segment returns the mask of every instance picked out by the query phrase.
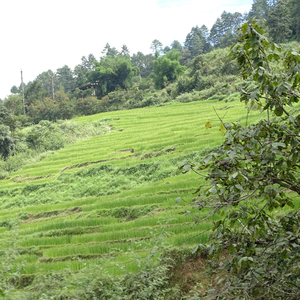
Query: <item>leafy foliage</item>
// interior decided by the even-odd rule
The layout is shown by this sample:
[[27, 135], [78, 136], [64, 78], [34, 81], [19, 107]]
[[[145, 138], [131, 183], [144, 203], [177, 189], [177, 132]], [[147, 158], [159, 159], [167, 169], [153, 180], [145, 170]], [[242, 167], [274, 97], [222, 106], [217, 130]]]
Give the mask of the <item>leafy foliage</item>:
[[87, 77], [90, 82], [96, 83], [96, 93], [98, 97], [102, 97], [112, 91], [129, 87], [131, 83], [132, 77], [138, 73], [138, 67], [132, 67], [131, 62], [122, 56], [118, 56], [115, 58], [108, 56], [101, 58], [100, 62], [94, 61], [94, 70], [87, 73]]
[[[189, 52], [190, 54], [190, 58], [193, 58], [198, 55], [205, 53], [209, 51], [210, 45], [208, 41], [209, 32], [208, 28], [204, 25], [200, 28], [197, 26], [192, 28], [191, 31], [186, 37], [184, 44], [186, 48]], [[176, 47], [174, 48], [179, 48], [178, 45], [173, 45]]]
[[15, 144], [13, 138], [10, 136], [8, 127], [4, 125], [0, 125], [0, 157], [5, 158], [12, 154], [15, 148]]
[[244, 17], [240, 12], [232, 13], [224, 11], [221, 15], [221, 17], [217, 19], [213, 26], [212, 26], [209, 37], [209, 40], [212, 45], [217, 48], [223, 48], [231, 45], [235, 42], [237, 41], [237, 30], [244, 20]]
[[62, 91], [56, 91], [54, 99], [47, 97], [41, 101], [37, 100], [28, 107], [28, 115], [32, 117], [32, 118], [37, 124], [40, 120], [44, 120], [55, 121], [61, 119], [70, 119], [73, 115], [73, 104], [67, 95]]
[[169, 83], [174, 82], [177, 77], [183, 73], [186, 68], [185, 67], [180, 65], [179, 60], [180, 52], [175, 50], [173, 50], [164, 55], [161, 57], [157, 57], [153, 62], [153, 74], [154, 72], [153, 78], [155, 85], [156, 89], [161, 89]]
[[[299, 231], [300, 220], [298, 211], [288, 212], [281, 210], [285, 207], [294, 207], [292, 196], [300, 194], [299, 162], [300, 154], [300, 116], [292, 106], [299, 101], [300, 63], [300, 53], [288, 50], [282, 55], [282, 47], [268, 41], [262, 29], [254, 21], [250, 26], [246, 23], [241, 27], [242, 35], [239, 43], [232, 47], [230, 56], [238, 61], [244, 80], [251, 79], [252, 83], [248, 83], [241, 91], [241, 100], [247, 104], [249, 109], [260, 109], [268, 116], [255, 124], [243, 126], [238, 122], [223, 125], [227, 131], [224, 143], [217, 151], [200, 160], [199, 165], [185, 161], [180, 167], [185, 170], [193, 169], [197, 173], [208, 168], [208, 175], [204, 175], [209, 186], [199, 188], [200, 197], [196, 204], [197, 209], [211, 208], [210, 215], [221, 215], [220, 219], [214, 225], [213, 241], [209, 248], [209, 253], [220, 253], [226, 248], [230, 254], [229, 259], [223, 264], [222, 268], [230, 271], [220, 291], [219, 299], [261, 299], [265, 297], [269, 299], [299, 299], [300, 274], [299, 261], [300, 246]], [[280, 211], [279, 217], [275, 212]]]
[[75, 109], [78, 115], [90, 115], [98, 113], [104, 111], [105, 109], [102, 101], [98, 100], [95, 96], [89, 96], [87, 97], [78, 99], [77, 104], [76, 102], [76, 107]]
[[43, 119], [39, 124], [30, 126], [22, 130], [17, 129], [13, 139], [9, 134], [9, 128], [3, 125], [0, 125], [0, 131], [2, 127], [2, 132], [0, 135], [0, 146], [2, 141], [3, 145], [1, 148], [4, 160], [0, 160], [0, 178], [2, 179], [9, 175], [9, 173], [19, 170], [23, 165], [41, 160], [51, 153], [50, 151], [62, 148], [66, 145], [75, 143], [77, 141], [86, 139], [98, 135], [102, 134], [107, 131], [106, 122], [94, 122], [87, 124], [79, 124], [75, 122], [67, 121], [61, 121], [54, 123]]
[[148, 77], [150, 73], [151, 73], [153, 68], [152, 64], [153, 60], [153, 56], [150, 54], [145, 55], [141, 52], [137, 52], [137, 53], [132, 55], [131, 60], [132, 65], [133, 67], [135, 66], [139, 68], [139, 73], [140, 77], [144, 78]]

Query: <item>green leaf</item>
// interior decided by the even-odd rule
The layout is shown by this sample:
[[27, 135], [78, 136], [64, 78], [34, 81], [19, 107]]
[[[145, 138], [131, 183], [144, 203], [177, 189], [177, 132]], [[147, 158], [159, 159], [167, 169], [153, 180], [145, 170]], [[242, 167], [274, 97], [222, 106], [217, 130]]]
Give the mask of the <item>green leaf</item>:
[[265, 82], [265, 78], [262, 74], [261, 76], [259, 76], [257, 81], [260, 83], [261, 83]]
[[290, 122], [294, 123], [295, 121], [295, 120], [294, 116], [290, 115], [289, 118]]
[[268, 60], [271, 61], [272, 61], [273, 57], [273, 54], [269, 54], [268, 56]]
[[271, 45], [271, 50], [274, 51], [275, 50], [275, 46], [273, 42]]
[[185, 166], [184, 164], [184, 168], [187, 172], [190, 171], [191, 167], [191, 165], [190, 164], [186, 164]]
[[199, 247], [200, 246], [196, 246], [192, 251], [192, 254], [195, 254], [197, 251]]
[[295, 206], [293, 202], [291, 201], [289, 201], [286, 203], [289, 207], [294, 208], [295, 208]]
[[203, 160], [205, 164], [207, 164], [211, 161], [212, 157], [210, 154], [209, 157], [208, 155], [205, 159], [204, 157], [204, 160]]
[[272, 144], [273, 149], [274, 148], [283, 147], [285, 148], [286, 146], [287, 145], [281, 142], [276, 142]]
[[238, 184], [234, 186], [240, 190], [243, 190], [243, 187], [239, 184]]
[[256, 111], [258, 109], [258, 105], [256, 101], [251, 107], [251, 110]]
[[298, 140], [296, 138], [292, 137], [291, 142], [291, 146], [294, 147], [298, 145]]
[[206, 292], [208, 292], [208, 294], [215, 294], [216, 293], [216, 289], [210, 289]]
[[249, 26], [246, 22], [241, 26], [241, 30], [244, 35], [246, 33], [248, 28], [249, 28]]
[[273, 57], [276, 61], [280, 60], [280, 56], [278, 54], [274, 54]]
[[234, 151], [229, 151], [231, 152], [227, 155], [232, 159], [234, 159], [236, 156], [236, 152]]
[[285, 170], [287, 169], [287, 163], [284, 161], [283, 160], [281, 167], [284, 171]]
[[238, 265], [241, 266], [242, 262], [247, 261], [252, 261], [253, 263], [253, 258], [251, 257], [243, 257], [239, 260]]
[[212, 194], [216, 194], [217, 193], [217, 189], [214, 187], [213, 187], [209, 190]]
[[176, 203], [179, 204], [181, 199], [181, 197], [177, 197], [175, 200]]
[[230, 177], [235, 178], [239, 175], [239, 172], [236, 172]]

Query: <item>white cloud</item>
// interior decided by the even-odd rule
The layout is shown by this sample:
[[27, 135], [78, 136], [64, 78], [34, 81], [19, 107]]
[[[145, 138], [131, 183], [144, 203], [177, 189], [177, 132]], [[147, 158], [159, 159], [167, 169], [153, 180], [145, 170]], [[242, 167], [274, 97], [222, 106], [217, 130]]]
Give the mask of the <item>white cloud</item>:
[[59, 0], [46, 1], [42, 0], [11, 0], [1, 2], [0, 7], [1, 52], [0, 59], [0, 99], [10, 94], [10, 88], [14, 85], [20, 85], [20, 69], [22, 68], [25, 83], [34, 79], [37, 75], [49, 69], [55, 70], [66, 64], [72, 68], [81, 62], [81, 57], [93, 53], [98, 59], [106, 43], [119, 49], [123, 44], [127, 45], [132, 54], [137, 52], [150, 53], [151, 40], [158, 39], [166, 46], [176, 39], [182, 42], [193, 26], [205, 24], [210, 28], [224, 10], [245, 12], [250, 9], [251, 0], [216, 0], [212, 1], [194, 0], [168, 0], [164, 1], [148, 0], [87, 0], [83, 1]]

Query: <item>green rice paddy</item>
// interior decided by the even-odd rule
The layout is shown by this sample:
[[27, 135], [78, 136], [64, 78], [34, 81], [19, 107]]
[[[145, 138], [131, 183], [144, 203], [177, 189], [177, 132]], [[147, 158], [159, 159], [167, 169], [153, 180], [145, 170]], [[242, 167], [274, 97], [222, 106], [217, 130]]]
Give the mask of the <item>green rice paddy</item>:
[[[224, 134], [219, 131], [220, 122], [214, 110], [227, 122], [241, 121], [244, 125], [246, 121], [246, 111], [243, 103], [235, 102], [203, 101], [187, 103], [172, 103], [162, 107], [150, 107], [125, 111], [111, 112], [73, 119], [77, 122], [90, 122], [98, 120], [109, 119], [113, 130], [109, 133], [70, 145], [37, 163], [25, 166], [20, 170], [10, 175], [9, 179], [0, 181], [0, 241], [3, 251], [8, 244], [13, 232], [17, 232], [17, 245], [20, 255], [15, 263], [24, 265], [22, 270], [23, 274], [31, 274], [69, 269], [77, 271], [86, 266], [98, 265], [109, 270], [112, 275], [122, 274], [123, 270], [137, 272], [154, 247], [158, 247], [158, 252], [174, 247], [191, 247], [208, 241], [210, 232], [200, 233], [210, 229], [212, 219], [200, 225], [192, 226], [194, 219], [192, 215], [187, 216], [186, 211], [192, 208], [186, 203], [175, 204], [175, 198], [180, 197], [191, 202], [195, 196], [193, 192], [203, 181], [200, 177], [192, 173], [182, 174], [177, 168], [179, 163], [185, 159], [198, 160], [220, 144], [224, 138]], [[247, 123], [256, 121], [262, 116], [259, 112], [252, 112]], [[205, 125], [207, 121], [211, 122], [212, 128], [206, 130]]]

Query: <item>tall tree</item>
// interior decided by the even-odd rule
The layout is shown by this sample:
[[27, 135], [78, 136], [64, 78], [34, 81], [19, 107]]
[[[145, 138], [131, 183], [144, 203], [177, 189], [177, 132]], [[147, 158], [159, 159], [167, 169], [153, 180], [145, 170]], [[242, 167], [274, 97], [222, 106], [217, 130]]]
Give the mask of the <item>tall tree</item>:
[[84, 67], [83, 69], [82, 65], [76, 65], [73, 72], [74, 78], [74, 88], [78, 88], [82, 86], [86, 83], [86, 77], [84, 71]]
[[115, 58], [109, 56], [101, 57], [100, 62], [94, 61], [94, 70], [88, 72], [87, 75], [88, 81], [95, 84], [96, 91], [96, 95], [100, 98], [112, 91], [120, 89], [124, 89], [130, 87], [132, 78], [138, 73], [138, 67], [132, 67], [131, 62], [120, 55]]
[[156, 39], [152, 41], [150, 48], [153, 52], [155, 55], [157, 52], [160, 53], [162, 51], [163, 45], [159, 40]]
[[123, 45], [122, 45], [120, 54], [125, 57], [130, 57], [130, 53], [128, 48], [125, 44]]
[[133, 67], [135, 66], [139, 68], [139, 73], [140, 77], [145, 78], [149, 76], [153, 69], [153, 64], [152, 66], [153, 60], [153, 56], [150, 54], [145, 55], [141, 52], [137, 52], [137, 53], [132, 55], [131, 60], [132, 65]]
[[41, 81], [37, 80], [32, 81], [34, 82], [29, 82], [25, 87], [24, 93], [25, 95], [25, 103], [27, 106], [31, 104], [36, 102], [36, 100], [40, 100], [40, 101], [46, 97], [50, 96], [50, 92], [44, 89], [42, 84]]
[[179, 60], [179, 58], [181, 54], [179, 51], [173, 50], [167, 53], [167, 54], [160, 57], [156, 57], [153, 62], [153, 80], [157, 89], [161, 89], [162, 88], [169, 83], [173, 82], [180, 75], [185, 71], [186, 67], [180, 65]]
[[112, 47], [107, 43], [104, 48], [102, 52], [105, 56], [109, 56], [115, 58], [118, 54], [118, 52], [116, 48], [114, 47]]
[[279, 43], [283, 43], [285, 42], [291, 37], [292, 33], [291, 24], [292, 26], [290, 8], [287, 4], [288, 0], [280, 0], [277, 4], [274, 9], [269, 11], [268, 20], [269, 29], [270, 35], [273, 39], [275, 41]]
[[272, 0], [271, 4], [268, 0], [254, 0], [252, 4], [252, 6], [249, 12], [248, 17], [250, 19], [256, 18], [259, 19], [263, 19], [268, 20], [268, 16], [270, 8], [270, 4], [273, 6], [274, 4]]
[[161, 51], [165, 54], [170, 51], [171, 51], [171, 48], [169, 46], [165, 46], [163, 50]]
[[300, 13], [300, 1], [296, 0], [289, 0], [288, 5], [290, 9], [291, 18], [292, 32], [293, 36], [294, 36], [298, 39], [296, 40], [300, 40], [300, 17], [299, 19]]
[[176, 51], [183, 52], [183, 48], [181, 44], [178, 40], [174, 40], [171, 44], [171, 49], [178, 50]]
[[47, 72], [44, 72], [38, 75], [38, 76], [35, 78], [41, 82], [44, 89], [49, 92], [49, 93], [53, 98], [54, 93], [59, 89], [59, 84], [58, 79], [56, 75], [53, 71], [49, 69]]
[[208, 28], [204, 25], [200, 28], [197, 26], [192, 28], [190, 32], [186, 37], [184, 44], [185, 48], [189, 51], [190, 55], [190, 59], [198, 55], [208, 52], [210, 45], [207, 39], [208, 37]]
[[11, 115], [8, 109], [5, 107], [3, 102], [1, 100], [0, 105], [0, 124], [3, 124], [4, 120], [10, 117]]
[[209, 40], [215, 47], [224, 48], [231, 45], [236, 42], [237, 42], [238, 38], [237, 32], [239, 27], [244, 21], [244, 16], [238, 12], [232, 13], [224, 11], [221, 15], [216, 21], [212, 27], [210, 33]]
[[17, 94], [21, 92], [20, 88], [19, 88], [15, 85], [11, 88], [10, 92], [14, 94]]
[[22, 114], [23, 110], [22, 95], [18, 94], [16, 95], [10, 95], [6, 98], [4, 100], [4, 106], [7, 108], [11, 115], [18, 115]]
[[71, 92], [74, 88], [74, 83], [73, 73], [71, 69], [66, 65], [65, 65], [61, 68], [57, 69], [56, 73], [58, 81], [63, 88], [66, 93], [69, 92]]
[[82, 64], [81, 62], [82, 71], [84, 74], [85, 76], [86, 72], [87, 72], [92, 70], [93, 66], [93, 64], [96, 59], [93, 54], [89, 54], [88, 58], [87, 59], [84, 55], [81, 59]]

